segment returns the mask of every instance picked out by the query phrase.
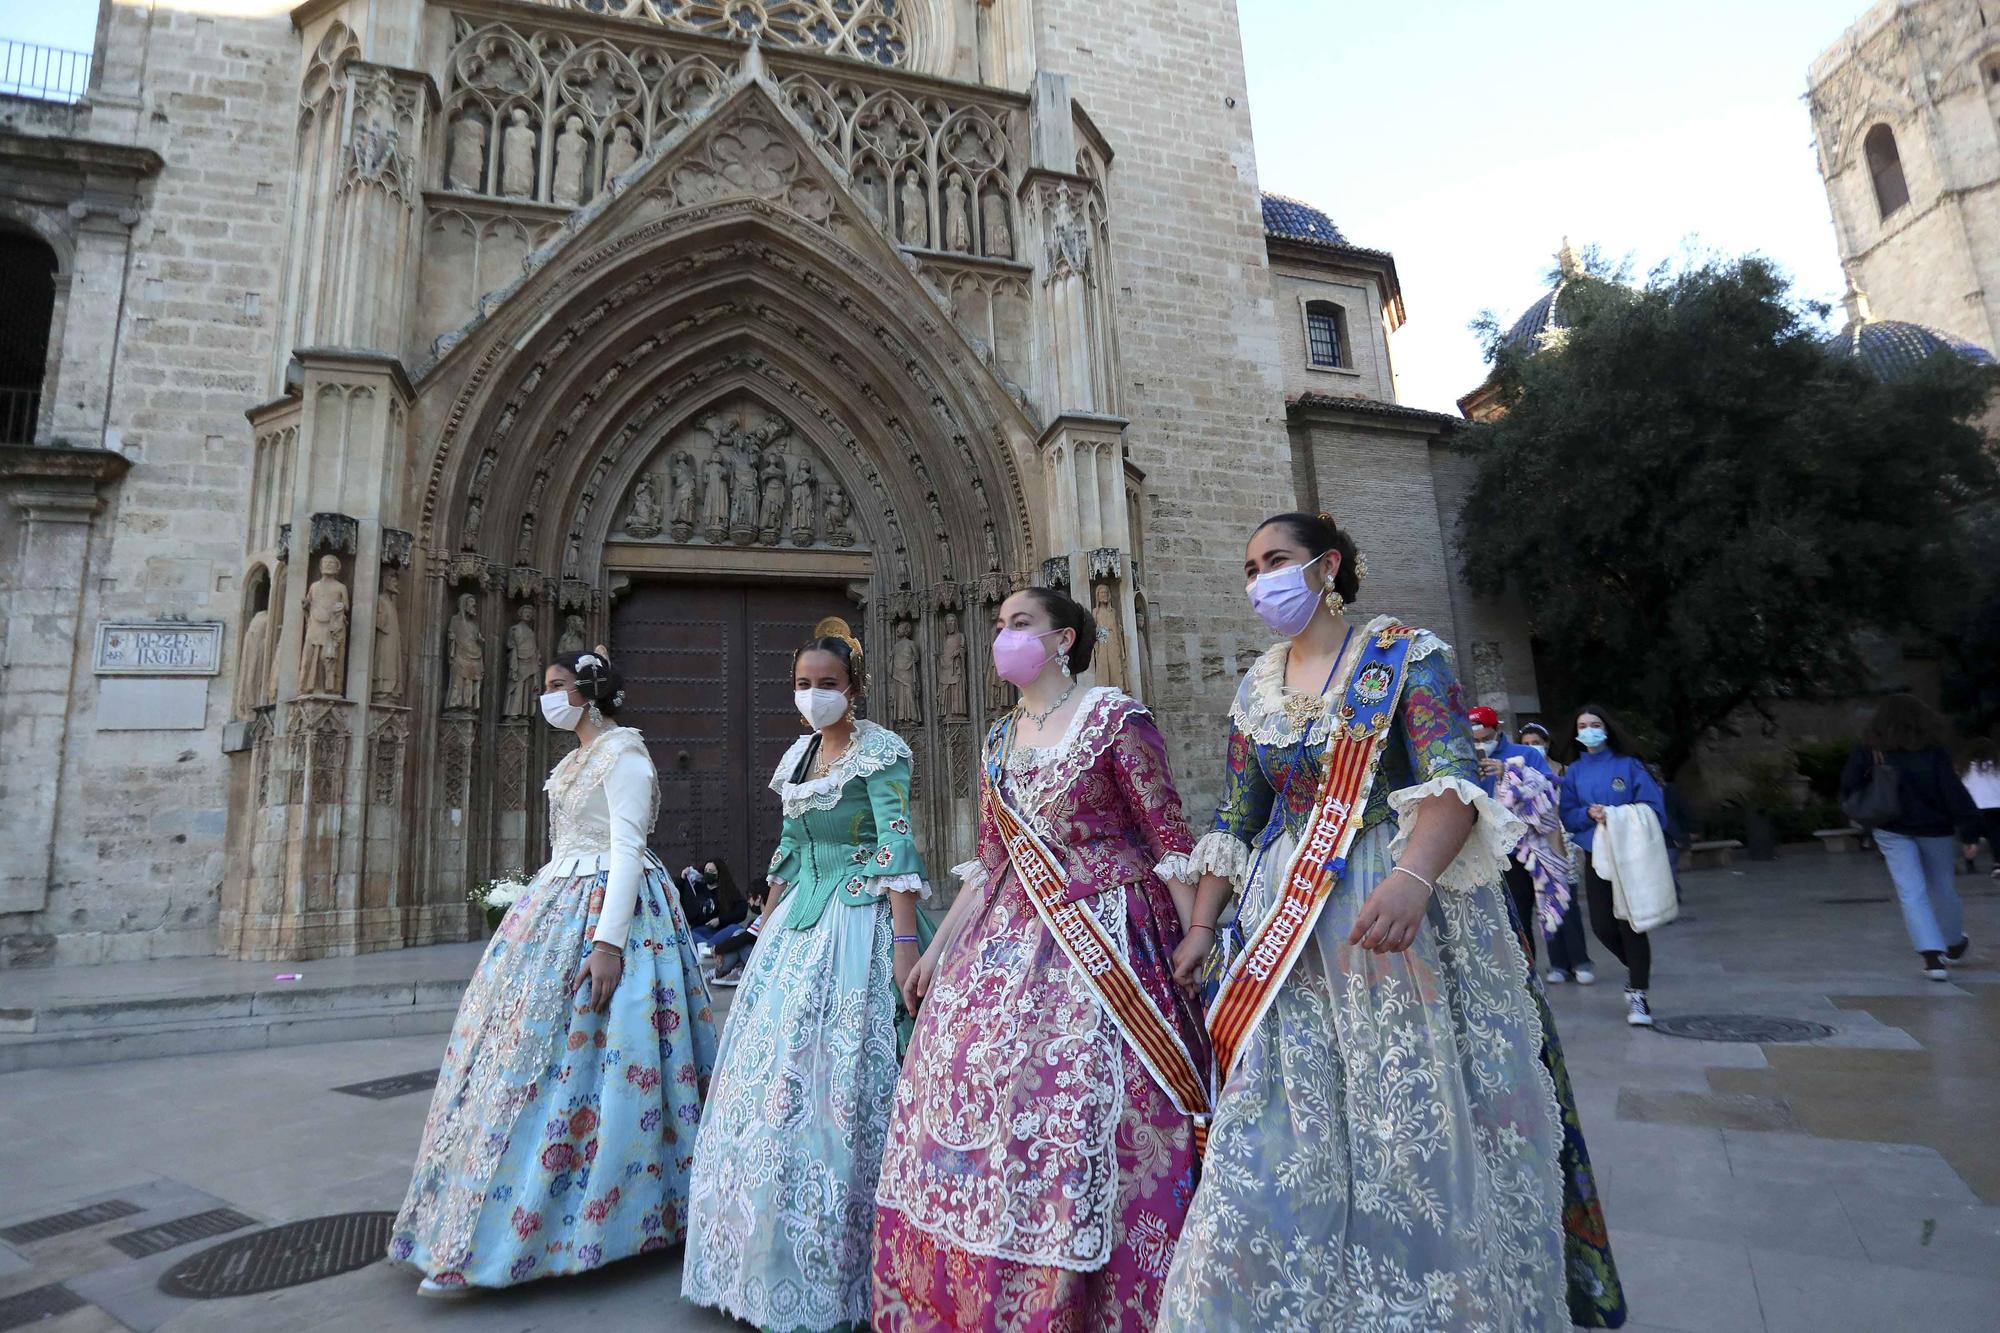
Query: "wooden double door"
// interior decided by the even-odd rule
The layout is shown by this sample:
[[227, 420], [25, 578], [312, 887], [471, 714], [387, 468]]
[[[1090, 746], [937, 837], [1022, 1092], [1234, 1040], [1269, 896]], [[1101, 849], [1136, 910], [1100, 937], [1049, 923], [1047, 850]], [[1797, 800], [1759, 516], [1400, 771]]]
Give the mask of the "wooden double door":
[[838, 585], [638, 581], [613, 609], [609, 646], [625, 680], [628, 702], [620, 721], [643, 732], [659, 775], [661, 807], [650, 844], [671, 870], [713, 859], [727, 862], [740, 889], [762, 875], [780, 835], [782, 817], [777, 796], [767, 789], [774, 768], [805, 728], [792, 705], [792, 658], [820, 620], [830, 615], [858, 621], [855, 607]]

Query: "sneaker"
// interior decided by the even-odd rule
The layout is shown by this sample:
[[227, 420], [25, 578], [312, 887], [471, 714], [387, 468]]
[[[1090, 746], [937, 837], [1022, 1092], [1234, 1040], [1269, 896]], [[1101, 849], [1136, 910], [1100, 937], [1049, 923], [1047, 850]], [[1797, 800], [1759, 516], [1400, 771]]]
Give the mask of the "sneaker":
[[716, 987], [731, 988], [740, 985], [742, 969], [738, 968], [727, 973], [713, 977], [709, 984]]
[[1944, 957], [1948, 963], [1955, 963], [1964, 958], [1969, 949], [1969, 936], [1962, 936], [1959, 942], [1944, 951]]
[[1949, 975], [1942, 954], [1936, 951], [1924, 951], [1921, 956], [1923, 967], [1923, 973], [1928, 979], [1939, 982], [1948, 981]]
[[1654, 1027], [1654, 1019], [1645, 990], [1627, 988], [1624, 993], [1628, 1011], [1627, 1024], [1638, 1027]]
[[419, 1284], [418, 1291], [421, 1296], [442, 1299], [455, 1299], [467, 1295], [470, 1289], [466, 1286], [461, 1278], [453, 1285], [441, 1284], [431, 1277], [425, 1277]]
[[1589, 965], [1579, 965], [1575, 970], [1575, 983], [1581, 986], [1588, 986], [1594, 984], [1596, 980], [1595, 973]]
[[1546, 984], [1566, 984], [1572, 979], [1566, 970], [1559, 968], [1551, 968], [1545, 974], [1544, 980]]

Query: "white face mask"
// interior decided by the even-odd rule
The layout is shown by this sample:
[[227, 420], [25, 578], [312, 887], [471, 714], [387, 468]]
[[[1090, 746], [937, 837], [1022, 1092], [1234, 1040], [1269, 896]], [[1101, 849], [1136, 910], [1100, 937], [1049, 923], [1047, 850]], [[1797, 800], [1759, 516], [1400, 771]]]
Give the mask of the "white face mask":
[[1483, 756], [1491, 756], [1497, 747], [1497, 739], [1475, 740], [1476, 750]]
[[840, 691], [824, 689], [795, 690], [795, 706], [799, 714], [817, 731], [833, 725], [846, 716], [850, 706], [848, 696]]
[[540, 695], [540, 707], [545, 720], [553, 727], [560, 730], [575, 730], [584, 716], [584, 706], [570, 702], [567, 689], [558, 689]]

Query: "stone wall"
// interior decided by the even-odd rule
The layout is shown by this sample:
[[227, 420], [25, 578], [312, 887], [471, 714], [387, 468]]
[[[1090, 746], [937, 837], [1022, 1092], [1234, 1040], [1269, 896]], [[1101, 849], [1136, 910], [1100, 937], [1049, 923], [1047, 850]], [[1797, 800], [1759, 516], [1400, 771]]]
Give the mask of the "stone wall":
[[[108, 410], [98, 409], [103, 441], [133, 462], [98, 519], [71, 673], [66, 751], [47, 758], [59, 790], [46, 909], [0, 917], [0, 963], [78, 963], [215, 951], [218, 883], [222, 879], [227, 768], [217, 740], [229, 706], [234, 662], [209, 684], [207, 730], [99, 732], [90, 655], [91, 627], [105, 619], [187, 618], [228, 622], [227, 644], [235, 644], [251, 443], [244, 408], [271, 395], [267, 380], [291, 143], [298, 42], [284, 13], [254, 19], [109, 4], [99, 55], [100, 85], [84, 136], [151, 147], [165, 159], [133, 234], [125, 286], [72, 296], [114, 303], [121, 317], [100, 322], [113, 347], [65, 349], [79, 360], [113, 367]], [[101, 382], [63, 386], [68, 400], [104, 392]], [[73, 414], [58, 431], [90, 428], [89, 414]], [[89, 328], [71, 320], [70, 337], [90, 337]]]
[[[1371, 274], [1323, 267], [1309, 267], [1278, 260], [1272, 266], [1276, 303], [1276, 329], [1285, 372], [1284, 393], [1287, 399], [1308, 393], [1340, 397], [1360, 396], [1381, 401], [1396, 400], [1378, 282]], [[1340, 306], [1346, 321], [1346, 344], [1342, 347], [1343, 366], [1334, 369], [1310, 365], [1304, 305], [1319, 300]]]
[[1268, 641], [1243, 597], [1242, 546], [1258, 521], [1294, 503], [1291, 460], [1283, 423], [1283, 385], [1235, 5], [1190, 6], [1168, 0], [1110, 6], [1087, 0], [1037, 0], [1034, 29], [1040, 70], [1074, 79], [1074, 94], [1117, 154], [1111, 171], [1112, 260], [1130, 456], [1145, 473], [1143, 590], [1148, 600], [1155, 702], [1191, 822], [1202, 825], [1219, 792], [1225, 717], [1240, 673]]

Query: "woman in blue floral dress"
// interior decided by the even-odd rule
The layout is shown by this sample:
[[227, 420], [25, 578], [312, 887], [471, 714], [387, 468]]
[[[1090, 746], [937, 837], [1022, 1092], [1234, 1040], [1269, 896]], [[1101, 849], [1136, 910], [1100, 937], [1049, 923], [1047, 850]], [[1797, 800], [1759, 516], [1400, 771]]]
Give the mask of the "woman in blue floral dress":
[[814, 730], [790, 748], [770, 780], [784, 811], [783, 833], [768, 870], [772, 900], [725, 1030], [714, 1086], [696, 1145], [682, 1295], [767, 1330], [843, 1330], [868, 1326], [876, 1190], [900, 1069], [900, 989], [931, 934], [916, 905], [929, 891], [910, 823], [911, 750], [894, 732], [852, 715], [866, 680], [861, 652], [844, 623], [832, 619], [794, 659], [796, 709]]
[[[1247, 671], [1231, 713], [1224, 800], [1193, 858], [1203, 877], [1177, 973], [1191, 979], [1207, 952], [1206, 932], [1232, 889], [1252, 948], [1230, 975], [1236, 995], [1276, 981], [1269, 1007], [1241, 1039], [1231, 1068], [1227, 998], [1210, 1007], [1220, 1087], [1202, 1175], [1169, 1275], [1160, 1328], [1167, 1333], [1317, 1329], [1357, 1333], [1494, 1333], [1567, 1328], [1557, 1108], [1524, 959], [1511, 924], [1502, 872], [1521, 825], [1483, 793], [1461, 696], [1443, 642], [1380, 618], [1364, 627], [1343, 620], [1358, 583], [1353, 543], [1323, 516], [1283, 515], [1258, 528], [1247, 550], [1252, 604], [1281, 640]], [[1307, 864], [1299, 839], [1310, 818], [1353, 838]], [[1315, 917], [1291, 910], [1299, 880], [1328, 886]], [[1270, 966], [1274, 942], [1292, 952], [1288, 971]], [[1325, 770], [1337, 726], [1342, 767]], [[1368, 769], [1354, 759], [1360, 745], [1374, 747]]]
[[620, 680], [602, 650], [565, 656], [547, 669], [540, 707], [552, 726], [575, 730], [580, 742], [548, 779], [551, 859], [502, 921], [468, 987], [445, 1054], [409, 1190], [392, 1232], [389, 1258], [418, 1268], [426, 1295], [589, 1271], [630, 1255], [671, 1247], [683, 1237], [695, 1131], [716, 1048], [707, 995], [673, 882], [645, 844], [659, 807], [656, 774], [639, 732], [608, 722], [624, 699]]

